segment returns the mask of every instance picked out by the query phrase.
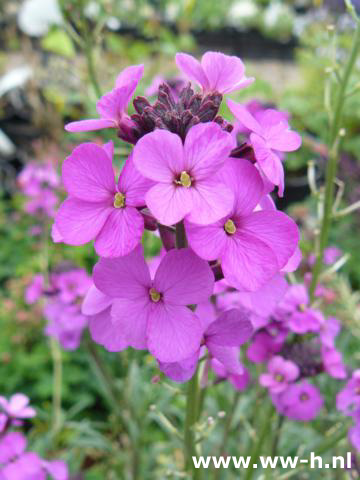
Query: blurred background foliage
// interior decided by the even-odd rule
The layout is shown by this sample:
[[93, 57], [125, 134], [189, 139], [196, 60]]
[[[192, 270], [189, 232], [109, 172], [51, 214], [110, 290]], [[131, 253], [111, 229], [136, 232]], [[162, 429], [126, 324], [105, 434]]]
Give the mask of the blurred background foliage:
[[[44, 0], [4, 1], [0, 3], [0, 169], [1, 191], [0, 216], [0, 328], [0, 393], [8, 396], [17, 390], [27, 393], [40, 412], [31, 432], [34, 447], [40, 452], [61, 454], [69, 463], [73, 472], [83, 470], [86, 479], [161, 479], [178, 470], [182, 460], [181, 448], [162, 416], [164, 411], [176, 426], [179, 422], [179, 407], [184, 405], [181, 388], [159, 376], [153, 359], [133, 351], [111, 354], [85, 340], [78, 351], [61, 353], [63, 373], [61, 429], [53, 429], [52, 408], [54, 358], [50, 355], [49, 342], [43, 334], [42, 306], [29, 308], [24, 301], [24, 289], [34, 274], [44, 269], [44, 250], [51, 270], [65, 260], [91, 271], [96, 259], [91, 245], [76, 248], [52, 244], [48, 237], [49, 223], [24, 213], [22, 196], [17, 190], [16, 177], [26, 163], [33, 160], [41, 161], [51, 156], [60, 170], [62, 160], [80, 140], [105, 141], [111, 139], [108, 133], [71, 135], [63, 132], [66, 121], [94, 116], [97, 96], [89, 77], [89, 51], [97, 80], [103, 92], [110, 89], [118, 72], [128, 64], [145, 63], [145, 75], [138, 90], [141, 95], [157, 74], [169, 79], [178, 74], [173, 57], [178, 50], [198, 54], [213, 49], [240, 56], [245, 62], [248, 74], [256, 77], [256, 82], [243, 92], [233, 95], [234, 99], [248, 101], [255, 98], [290, 113], [292, 126], [301, 132], [304, 140], [300, 151], [287, 156], [285, 197], [278, 207], [286, 208], [303, 228], [302, 247], [306, 255], [313, 247], [315, 204], [308, 187], [307, 166], [309, 161], [315, 160], [317, 182], [322, 183], [327, 154], [327, 127], [324, 93], [325, 78], [333, 62], [334, 42], [338, 44], [337, 55], [345, 57], [349, 49], [353, 25], [345, 10], [343, 1], [297, 0], [225, 0], [218, 2], [203, 0]], [[351, 256], [340, 274], [329, 278], [343, 300], [342, 308], [335, 312], [350, 328], [354, 335], [341, 338], [345, 361], [355, 366], [359, 361], [358, 342], [360, 331], [354, 312], [358, 310], [358, 296], [352, 292], [360, 287], [359, 213], [343, 218], [332, 232], [331, 242]], [[341, 150], [339, 177], [345, 184], [341, 207], [360, 199], [360, 95], [353, 95], [346, 105], [344, 128], [348, 131]], [[217, 451], [224, 420], [218, 413], [227, 409], [233, 393], [229, 385], [220, 385], [206, 403], [206, 413], [215, 419], [211, 427], [204, 425], [204, 436], [214, 429], [208, 451]], [[240, 425], [228, 449], [237, 454], [246, 451], [249, 425], [246, 418], [262, 404], [258, 390], [252, 389], [240, 402], [235, 425]], [[308, 426], [287, 422], [281, 445], [283, 455], [295, 454], [300, 443], [311, 445], [316, 439]], [[144, 240], [148, 256], [158, 253], [159, 242], [149, 234]], [[103, 367], [117, 379], [115, 397], [104, 381]], [[336, 419], [329, 416], [325, 422], [315, 421], [318, 438]], [[129, 150], [120, 140], [115, 146], [119, 166]], [[328, 381], [328, 407], [333, 409], [335, 386]], [[46, 236], [33, 235], [29, 232], [39, 223], [45, 226]], [[311, 472], [311, 478], [332, 478], [330, 472]], [[352, 81], [353, 89], [360, 85], [359, 65]]]

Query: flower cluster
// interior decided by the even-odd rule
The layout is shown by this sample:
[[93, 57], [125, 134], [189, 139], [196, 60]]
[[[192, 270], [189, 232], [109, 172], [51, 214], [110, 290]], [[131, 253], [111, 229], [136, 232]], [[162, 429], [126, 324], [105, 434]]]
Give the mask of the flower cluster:
[[91, 280], [85, 270], [69, 268], [63, 271], [59, 270], [51, 273], [49, 277], [49, 285], [46, 285], [44, 277], [40, 274], [36, 274], [25, 292], [25, 301], [29, 304], [33, 304], [41, 298], [45, 299], [44, 311], [44, 315], [47, 320], [47, 325], [45, 329], [45, 334], [58, 340], [62, 347], [67, 350], [74, 350], [79, 347], [83, 331], [88, 326], [88, 318], [81, 313], [81, 302], [88, 290], [91, 284]]
[[44, 163], [39, 163], [33, 162], [27, 163], [25, 167], [18, 176], [17, 181], [20, 189], [27, 199], [24, 207], [26, 212], [32, 215], [44, 215], [52, 218], [55, 214], [56, 206], [58, 202], [58, 198], [55, 191], [60, 185], [60, 179], [51, 161]]
[[[175, 95], [165, 83], [159, 86], [157, 100], [153, 103], [141, 95], [133, 99], [136, 114], [130, 115], [126, 110], [143, 74], [143, 65], [127, 67], [117, 78], [114, 89], [102, 96], [96, 107], [101, 118], [70, 123], [65, 128], [72, 133], [106, 128], [115, 129], [119, 138], [135, 145], [117, 179], [114, 174], [113, 161], [114, 147], [112, 141], [102, 146], [91, 143], [80, 144], [63, 163], [62, 178], [68, 197], [57, 211], [52, 238], [73, 245], [81, 245], [92, 241], [100, 259], [93, 271], [93, 286], [86, 297], [82, 312], [90, 317], [89, 324], [93, 339], [114, 352], [128, 347], [146, 349], [154, 355], [163, 371], [178, 380], [190, 378], [204, 350], [208, 351], [215, 369], [221, 366], [233, 375], [243, 375], [244, 371], [237, 358], [239, 346], [249, 339], [253, 329], [248, 311], [241, 307], [214, 310], [214, 315], [200, 313], [212, 308], [216, 282], [223, 279], [230, 288], [242, 292], [258, 292], [282, 272], [293, 270], [298, 260], [298, 228], [291, 218], [277, 210], [269, 194], [277, 185], [283, 194], [283, 181], [279, 181], [282, 168], [278, 152], [295, 150], [301, 143], [300, 135], [291, 131], [284, 114], [269, 109], [256, 119], [241, 105], [229, 100], [227, 104], [238, 120], [251, 130], [246, 148], [252, 155], [248, 158], [239, 156], [239, 148], [230, 123], [218, 114], [224, 94], [244, 88], [255, 80], [245, 76], [245, 67], [239, 58], [208, 51], [199, 61], [187, 54], [177, 54], [176, 62], [182, 73], [201, 88], [196, 91], [190, 82]], [[156, 270], [150, 272], [140, 243], [144, 229], [158, 230], [165, 248]]]
[[27, 446], [27, 440], [24, 434], [20, 431], [14, 430], [14, 427], [19, 427], [25, 419], [33, 418], [36, 414], [35, 410], [30, 406], [28, 397], [20, 393], [16, 393], [8, 399], [0, 395], [0, 480], [45, 480], [49, 478], [56, 480], [68, 480], [68, 471], [67, 466], [64, 462], [59, 460], [47, 461], [41, 458], [37, 453], [26, 450]]

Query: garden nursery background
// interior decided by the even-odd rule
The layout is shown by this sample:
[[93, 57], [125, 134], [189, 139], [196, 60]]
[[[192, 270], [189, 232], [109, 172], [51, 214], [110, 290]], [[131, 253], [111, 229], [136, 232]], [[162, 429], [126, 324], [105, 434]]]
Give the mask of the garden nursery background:
[[[0, 11], [0, 480], [54, 480], [271, 479], [360, 479], [360, 1], [345, 0], [1, 0]], [[330, 465], [332, 456], [348, 456], [348, 462], [335, 468], [313, 469], [305, 462], [286, 468], [279, 462], [272, 468], [254, 468], [260, 456], [309, 458], [312, 451]], [[216, 458], [242, 455], [252, 459], [247, 468], [217, 466]], [[215, 457], [206, 468], [195, 468], [192, 456]]]

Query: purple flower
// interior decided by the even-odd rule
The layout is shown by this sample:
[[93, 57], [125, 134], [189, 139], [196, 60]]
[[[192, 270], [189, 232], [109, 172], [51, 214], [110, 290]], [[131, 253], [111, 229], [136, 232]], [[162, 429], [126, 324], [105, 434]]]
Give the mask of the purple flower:
[[308, 307], [309, 303], [310, 303], [307, 291], [304, 285], [300, 284], [296, 284], [289, 287], [283, 299], [279, 304], [274, 315], [277, 320], [285, 322], [289, 329], [296, 333], [301, 334], [312, 332], [318, 332], [323, 324], [325, 323], [325, 319], [320, 311]]
[[84, 269], [74, 269], [60, 274], [56, 276], [55, 281], [55, 286], [59, 291], [59, 297], [61, 301], [67, 304], [71, 303], [77, 300], [78, 297], [83, 297], [91, 286], [91, 279]]
[[355, 411], [360, 409], [360, 370], [355, 370], [353, 373], [352, 378], [348, 381], [343, 389], [337, 394], [336, 401], [336, 405], [337, 409], [341, 411], [347, 415], [352, 415]]
[[[334, 264], [337, 259], [342, 255], [342, 251], [338, 248], [334, 246], [330, 246], [325, 249], [324, 252], [323, 260], [325, 265], [330, 265]], [[310, 254], [308, 260], [309, 265], [312, 266], [315, 264], [316, 258], [314, 254]]]
[[278, 395], [273, 395], [273, 401], [279, 412], [294, 420], [307, 422], [313, 420], [319, 412], [322, 407], [324, 402], [322, 396], [317, 388], [306, 381], [302, 381], [301, 383], [293, 384], [289, 386], [286, 390]]
[[112, 144], [105, 149], [95, 144], [86, 143], [77, 147], [69, 157], [63, 163], [63, 182], [70, 196], [61, 205], [56, 216], [56, 226], [64, 242], [73, 245], [81, 245], [95, 239], [95, 250], [100, 256], [111, 257], [126, 255], [139, 244], [144, 228], [144, 220], [137, 208], [145, 204], [144, 196], [149, 186], [149, 182], [140, 175], [134, 167], [131, 155], [127, 160], [116, 185], [112, 164]]
[[139, 172], [156, 183], [146, 194], [146, 203], [152, 213], [161, 224], [170, 225], [177, 223], [186, 217], [190, 221], [199, 224], [208, 224], [220, 219], [230, 211], [233, 201], [233, 193], [219, 180], [218, 173], [230, 154], [233, 144], [233, 140], [230, 134], [222, 130], [220, 126], [212, 122], [194, 125], [188, 133], [183, 146], [179, 136], [168, 131], [159, 129], [142, 137], [134, 147], [134, 163]]
[[22, 433], [18, 432], [9, 432], [0, 438], [0, 464], [6, 464], [20, 455], [25, 451], [27, 442], [25, 437]]
[[57, 299], [47, 304], [44, 310], [44, 314], [48, 322], [48, 323], [45, 329], [45, 334], [58, 340], [58, 341], [65, 350], [74, 350], [79, 347], [83, 331], [87, 325], [88, 320], [87, 317], [81, 314], [78, 305], [74, 304], [65, 304]]
[[219, 361], [215, 357], [211, 361], [211, 366], [218, 378], [228, 380], [233, 386], [237, 391], [242, 391], [246, 389], [250, 382], [250, 375], [247, 369], [244, 366], [241, 374], [235, 374], [227, 371], [225, 366]]
[[32, 197], [37, 197], [45, 189], [53, 189], [59, 186], [60, 181], [57, 173], [51, 162], [43, 164], [32, 162], [26, 165], [17, 178], [18, 183], [20, 188], [25, 195]]
[[[253, 333], [253, 329], [248, 317], [248, 312], [237, 309], [231, 309], [221, 314], [216, 320], [212, 321], [206, 326], [207, 321], [199, 313], [205, 313], [195, 310], [205, 328], [203, 336], [202, 345], [206, 346], [212, 359], [216, 359], [225, 369], [228, 374], [242, 375], [245, 369], [239, 361], [239, 346], [247, 342]], [[166, 375], [176, 381], [181, 382], [188, 380], [194, 374], [200, 354], [200, 350], [182, 362], [170, 363], [166, 363], [160, 362], [159, 367]]]
[[297, 365], [291, 361], [287, 360], [280, 356], [275, 356], [268, 362], [267, 369], [268, 372], [260, 375], [259, 379], [259, 383], [263, 386], [269, 389], [271, 393], [277, 394], [282, 392], [288, 388], [290, 383], [294, 382], [299, 376], [299, 369]]
[[21, 393], [16, 393], [9, 398], [9, 400], [2, 396], [0, 396], [0, 409], [5, 413], [12, 419], [20, 419], [31, 418], [36, 415], [35, 409], [29, 406], [29, 398], [25, 395]]
[[129, 66], [121, 72], [116, 81], [115, 88], [109, 92], [103, 95], [97, 103], [96, 109], [100, 117], [99, 119], [92, 119], [73, 122], [66, 125], [65, 128], [68, 132], [77, 132], [97, 130], [107, 128], [116, 128], [121, 132], [130, 130], [132, 123], [130, 118], [126, 113], [127, 106], [143, 74], [143, 65]]
[[335, 339], [339, 333], [341, 329], [341, 325], [339, 321], [334, 317], [327, 317], [321, 325], [319, 333], [319, 337], [321, 342], [324, 347], [329, 348], [333, 348], [335, 344]]
[[143, 257], [142, 246], [138, 247], [126, 256], [113, 259], [106, 259], [102, 258], [94, 268], [94, 282], [96, 287], [106, 295], [114, 299], [111, 309], [112, 321], [123, 335], [127, 345], [139, 349], [147, 348], [160, 362], [173, 362], [182, 360], [189, 357], [199, 349], [202, 333], [202, 327], [198, 318], [187, 306], [207, 300], [213, 291], [214, 281], [213, 274], [208, 264], [196, 256], [190, 249], [172, 250], [167, 253], [160, 263], [153, 280], [150, 276], [149, 269]]
[[255, 334], [247, 351], [247, 355], [248, 359], [255, 363], [262, 363], [268, 360], [282, 349], [284, 342], [288, 334], [288, 329], [279, 323], [274, 322], [266, 326], [266, 329], [260, 331]]
[[321, 353], [324, 366], [324, 369], [331, 377], [339, 379], [343, 379], [347, 377], [346, 367], [343, 361], [342, 354], [333, 347], [329, 347], [323, 346], [321, 350]]
[[298, 149], [301, 144], [301, 138], [299, 134], [290, 130], [289, 125], [284, 114], [273, 109], [269, 109], [258, 115], [256, 120], [245, 107], [228, 99], [227, 105], [236, 118], [247, 128], [253, 132], [250, 135], [250, 143], [254, 150], [255, 156], [260, 168], [270, 182], [279, 187], [279, 195], [282, 196], [284, 189], [284, 172], [282, 164], [277, 152], [290, 152]]
[[25, 302], [30, 305], [30, 304], [34, 304], [40, 298], [43, 293], [44, 285], [44, 278], [42, 274], [35, 274], [33, 277], [31, 284], [28, 285], [25, 291]]
[[193, 250], [202, 258], [209, 260], [220, 260], [223, 273], [225, 278], [230, 285], [241, 291], [255, 291], [259, 289], [283, 268], [295, 251], [299, 238], [298, 228], [293, 220], [282, 212], [272, 210], [254, 211], [263, 194], [263, 183], [257, 170], [249, 161], [238, 159], [229, 159], [223, 171], [223, 179], [232, 190], [235, 198], [230, 212], [220, 220], [208, 226], [194, 225], [189, 217], [186, 223], [186, 231], [189, 243]]
[[238, 57], [225, 55], [219, 52], [207, 52], [202, 56], [201, 63], [192, 56], [184, 53], [178, 53], [175, 58], [178, 68], [187, 76], [201, 86], [204, 92], [218, 92], [222, 94], [229, 93], [243, 88], [253, 83], [254, 79], [245, 77], [245, 68], [243, 63]]

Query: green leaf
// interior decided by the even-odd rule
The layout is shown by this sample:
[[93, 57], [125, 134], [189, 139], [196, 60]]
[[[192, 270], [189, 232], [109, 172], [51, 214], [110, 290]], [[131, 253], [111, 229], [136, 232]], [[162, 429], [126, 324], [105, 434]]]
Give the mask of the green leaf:
[[42, 47], [46, 50], [61, 55], [65, 57], [72, 58], [75, 56], [75, 49], [72, 40], [67, 33], [60, 29], [56, 28], [51, 30], [42, 40]]

